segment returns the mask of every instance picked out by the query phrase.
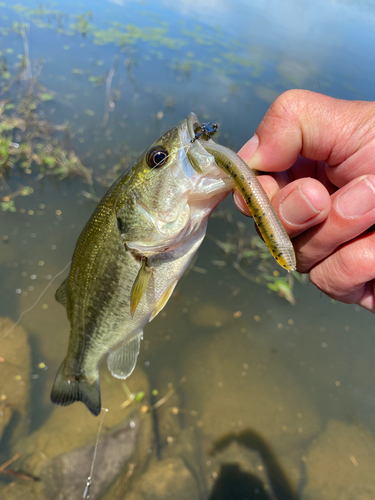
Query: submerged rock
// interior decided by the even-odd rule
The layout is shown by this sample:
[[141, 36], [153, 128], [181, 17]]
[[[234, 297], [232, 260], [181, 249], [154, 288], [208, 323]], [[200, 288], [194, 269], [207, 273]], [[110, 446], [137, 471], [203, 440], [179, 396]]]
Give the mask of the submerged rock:
[[330, 421], [327, 426], [326, 431], [312, 443], [306, 457], [306, 469], [308, 482], [304, 491], [304, 500], [373, 500], [375, 496], [375, 437], [369, 430], [362, 426], [350, 425], [337, 421]]
[[233, 430], [253, 429], [278, 448], [292, 448], [298, 443], [311, 437], [320, 430], [320, 420], [316, 410], [274, 355], [260, 344], [257, 340], [239, 332], [236, 327], [232, 330], [218, 333], [209, 338], [204, 337], [185, 354], [184, 371], [188, 379], [185, 388], [188, 400], [188, 407], [197, 410], [201, 415], [201, 424], [207, 441], [212, 441]]
[[[243, 451], [243, 459], [240, 464], [243, 471], [265, 470], [264, 458], [271, 453], [277, 458], [281, 479], [284, 474], [296, 490], [300, 475], [302, 451], [296, 455], [295, 450], [320, 430], [320, 420], [316, 410], [274, 355], [251, 336], [240, 332], [237, 327], [230, 330], [218, 333], [209, 337], [205, 336], [185, 353], [183, 373], [187, 375], [185, 408], [198, 410], [198, 424], [201, 429], [203, 456], [208, 484], [212, 484], [219, 473], [221, 464], [234, 461], [233, 448], [230, 450], [223, 447], [210, 458], [209, 453], [214, 442], [232, 434], [228, 441], [236, 441]], [[247, 445], [242, 443], [243, 432], [257, 437]], [[253, 453], [245, 452], [249, 447]]]
[[[30, 381], [30, 350], [27, 333], [22, 327], [16, 326], [7, 336], [6, 334], [15, 324], [8, 318], [0, 318], [0, 338], [6, 335], [0, 343], [0, 440], [5, 428], [13, 417], [15, 425], [12, 432], [17, 438], [25, 434], [28, 426], [27, 419], [27, 409], [29, 401]], [[8, 443], [11, 441], [11, 436], [6, 436]]]
[[[23, 452], [18, 465], [20, 469], [35, 477], [40, 478], [39, 482], [34, 484], [33, 489], [40, 499], [62, 500], [81, 497], [89, 474], [94, 453], [94, 449], [102, 415], [97, 418], [93, 417], [82, 403], [76, 403], [68, 407], [55, 407], [47, 421], [37, 430], [14, 447], [14, 453]], [[141, 413], [141, 404], [134, 401], [124, 408], [120, 408], [127, 399], [121, 380], [115, 380], [105, 372], [104, 366], [101, 376], [101, 387], [104, 394], [110, 395], [107, 412], [104, 418], [97, 454], [89, 499], [100, 499], [135, 453], [138, 463], [145, 461], [152, 437], [152, 426], [150, 415]], [[140, 368], [136, 368], [133, 374], [127, 381], [128, 388], [134, 393], [142, 391], [144, 395], [143, 403], [149, 401], [150, 391], [147, 377]], [[14, 495], [7, 498], [18, 498], [17, 485], [8, 491]]]
[[38, 492], [36, 483], [21, 480], [17, 480], [3, 487], [1, 491], [1, 500], [44, 500], [45, 497]]
[[[101, 439], [98, 445], [94, 472], [90, 489], [90, 499], [100, 499], [135, 452], [138, 432], [140, 428], [140, 418], [136, 411], [120, 429], [108, 434]], [[41, 472], [41, 481], [44, 485], [43, 491], [46, 499], [67, 500], [81, 496], [85, 488], [86, 480], [89, 475], [94, 454], [95, 445], [93, 444], [58, 456], [49, 461], [47, 465]]]
[[199, 500], [199, 490], [194, 477], [181, 458], [176, 457], [157, 461], [153, 461], [150, 465], [149, 469], [139, 479], [135, 484], [133, 490], [126, 496], [126, 500]]

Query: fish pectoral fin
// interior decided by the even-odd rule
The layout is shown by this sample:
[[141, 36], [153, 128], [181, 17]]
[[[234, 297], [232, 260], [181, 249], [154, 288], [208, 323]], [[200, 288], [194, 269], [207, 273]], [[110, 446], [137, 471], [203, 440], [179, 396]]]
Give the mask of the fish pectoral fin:
[[179, 280], [175, 280], [167, 289], [161, 297], [157, 303], [155, 308], [151, 316], [149, 321], [152, 321], [156, 316], [164, 307], [168, 301], [171, 296], [176, 285], [178, 281]]
[[146, 290], [149, 280], [151, 276], [152, 270], [147, 264], [147, 258], [143, 257], [142, 259], [141, 266], [139, 270], [136, 278], [133, 284], [131, 292], [130, 306], [130, 310], [131, 318], [133, 318], [134, 314], [143, 295]]
[[107, 363], [109, 369], [111, 373], [114, 377], [122, 379], [126, 379], [133, 371], [135, 367], [139, 351], [140, 346], [140, 342], [143, 337], [143, 330], [137, 336], [127, 343], [122, 345], [114, 351], [109, 354]]
[[55, 294], [55, 299], [65, 307], [66, 307], [66, 299], [67, 301], [66, 292], [66, 286], [68, 277], [63, 282], [58, 288]]
[[66, 366], [66, 361], [64, 361], [60, 367], [57, 373], [51, 393], [51, 401], [55, 404], [62, 406], [67, 406], [77, 401], [83, 402], [94, 416], [99, 415], [101, 410], [101, 402], [99, 380], [97, 375], [91, 379], [90, 379], [85, 376], [75, 376], [67, 371]]

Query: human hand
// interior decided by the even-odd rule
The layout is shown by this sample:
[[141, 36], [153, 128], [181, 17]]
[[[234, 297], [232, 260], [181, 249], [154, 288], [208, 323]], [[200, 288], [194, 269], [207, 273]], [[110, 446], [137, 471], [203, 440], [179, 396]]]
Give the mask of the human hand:
[[[347, 303], [355, 303], [375, 313], [375, 233], [371, 227], [375, 222], [375, 103], [359, 101], [345, 101], [302, 90], [293, 90], [284, 93], [274, 101], [258, 128], [255, 136], [242, 147], [239, 154], [251, 168], [272, 175], [260, 175], [259, 178], [294, 245], [297, 259], [297, 270], [302, 273], [309, 273], [311, 282], [332, 298]], [[233, 195], [237, 206], [245, 215], [251, 215], [238, 191]]]

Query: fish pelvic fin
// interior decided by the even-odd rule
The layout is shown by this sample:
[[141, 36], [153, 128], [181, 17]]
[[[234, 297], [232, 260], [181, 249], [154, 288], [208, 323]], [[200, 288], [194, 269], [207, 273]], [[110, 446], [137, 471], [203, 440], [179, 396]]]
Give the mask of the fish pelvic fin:
[[108, 367], [111, 373], [114, 377], [122, 379], [126, 379], [133, 371], [136, 365], [137, 359], [139, 352], [140, 346], [140, 342], [143, 337], [143, 331], [140, 331], [130, 342], [123, 344], [115, 350], [110, 353], [107, 361]]
[[101, 403], [99, 379], [97, 375], [93, 381], [84, 376], [76, 376], [70, 373], [66, 369], [66, 361], [64, 361], [58, 370], [51, 393], [51, 399], [52, 403], [62, 406], [67, 406], [77, 401], [82, 401], [94, 416], [98, 416], [101, 411]]
[[178, 280], [175, 280], [167, 289], [158, 301], [152, 314], [149, 321], [152, 321], [161, 311], [165, 306], [172, 294], [176, 285], [178, 282]]
[[145, 292], [152, 273], [152, 269], [148, 267], [147, 262], [147, 258], [142, 257], [141, 266], [132, 287], [131, 294], [130, 310], [131, 318], [133, 318], [135, 312], [141, 299]]

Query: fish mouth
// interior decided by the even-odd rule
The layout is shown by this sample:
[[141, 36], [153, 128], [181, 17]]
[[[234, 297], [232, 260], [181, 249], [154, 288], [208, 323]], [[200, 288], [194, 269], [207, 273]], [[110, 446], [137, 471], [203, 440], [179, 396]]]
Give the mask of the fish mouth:
[[199, 140], [202, 134], [202, 127], [195, 113], [191, 112], [187, 116], [180, 129], [180, 142], [184, 147], [180, 149], [179, 157], [184, 175], [190, 180], [191, 186], [189, 190], [189, 205], [212, 198], [210, 204], [216, 205], [214, 199], [218, 196], [224, 196], [233, 189], [233, 183], [229, 177], [223, 173], [216, 163], [213, 155], [209, 154], [204, 146], [205, 142], [213, 143], [209, 134], [203, 141]]

